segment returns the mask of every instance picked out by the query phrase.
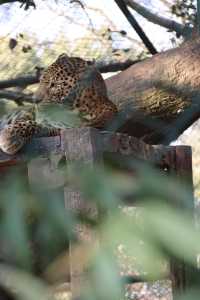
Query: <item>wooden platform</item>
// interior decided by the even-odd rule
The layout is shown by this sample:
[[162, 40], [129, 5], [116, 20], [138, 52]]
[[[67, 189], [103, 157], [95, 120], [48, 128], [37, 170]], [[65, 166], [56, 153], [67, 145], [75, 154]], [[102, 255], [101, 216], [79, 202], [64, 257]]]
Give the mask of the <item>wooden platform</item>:
[[[43, 156], [47, 156], [52, 153], [65, 155], [67, 161], [80, 161], [84, 164], [92, 166], [97, 163], [104, 164], [104, 157], [105, 153], [110, 153], [119, 155], [121, 160], [125, 157], [129, 157], [148, 162], [153, 165], [168, 173], [169, 175], [173, 173], [180, 181], [187, 183], [191, 194], [191, 203], [186, 204], [182, 203], [173, 204], [181, 210], [189, 210], [192, 215], [194, 207], [193, 194], [192, 171], [192, 159], [191, 148], [187, 146], [156, 146], [148, 145], [137, 139], [123, 134], [107, 132], [102, 132], [92, 128], [75, 128], [73, 129], [67, 129], [62, 131], [61, 136], [44, 138], [36, 138], [19, 153], [13, 157], [0, 152], [0, 170], [11, 165], [19, 164], [23, 162], [28, 164], [33, 157]], [[173, 291], [184, 291], [191, 283], [193, 276], [191, 276], [191, 269], [186, 265], [184, 261], [178, 261], [171, 257], [171, 276]], [[70, 209], [74, 212], [82, 212], [94, 216], [98, 214], [96, 207], [85, 202], [80, 192], [69, 186], [64, 186], [65, 203], [66, 209]], [[70, 267], [72, 296], [79, 297], [81, 287], [84, 283], [84, 266], [78, 263], [72, 244], [70, 248], [71, 263]], [[98, 238], [89, 230], [81, 225], [77, 230], [81, 232], [81, 238], [90, 244], [96, 243]]]

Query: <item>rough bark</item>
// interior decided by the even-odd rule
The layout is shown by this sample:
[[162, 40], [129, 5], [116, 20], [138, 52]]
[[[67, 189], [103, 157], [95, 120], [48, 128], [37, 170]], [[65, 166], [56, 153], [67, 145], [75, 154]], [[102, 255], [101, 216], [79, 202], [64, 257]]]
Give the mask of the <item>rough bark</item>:
[[168, 143], [176, 138], [196, 120], [200, 117], [200, 39], [184, 43], [181, 47], [163, 52], [130, 67], [126, 70], [106, 80], [109, 96], [112, 101], [117, 104], [120, 112], [120, 118], [121, 122], [120, 131], [125, 132], [140, 138], [149, 143]]

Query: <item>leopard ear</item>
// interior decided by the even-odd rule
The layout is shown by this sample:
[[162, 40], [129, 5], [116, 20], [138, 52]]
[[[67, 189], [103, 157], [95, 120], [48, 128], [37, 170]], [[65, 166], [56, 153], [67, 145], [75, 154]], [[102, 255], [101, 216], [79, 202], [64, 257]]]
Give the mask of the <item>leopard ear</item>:
[[69, 56], [65, 53], [63, 53], [59, 55], [57, 59], [58, 60], [65, 58], [69, 58]]

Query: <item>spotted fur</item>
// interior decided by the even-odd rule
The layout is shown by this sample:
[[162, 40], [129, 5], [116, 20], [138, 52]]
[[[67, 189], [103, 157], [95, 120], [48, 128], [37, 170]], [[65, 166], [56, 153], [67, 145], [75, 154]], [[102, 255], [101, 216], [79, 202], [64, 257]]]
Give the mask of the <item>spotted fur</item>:
[[[92, 63], [77, 57], [69, 57], [65, 54], [61, 54], [53, 64], [48, 67], [41, 77], [39, 87], [34, 97], [41, 99], [41, 103], [38, 105], [53, 104], [61, 104], [65, 108], [77, 113], [81, 120], [82, 125], [93, 126], [99, 128], [101, 128], [116, 114], [117, 110], [116, 106], [108, 99], [106, 87], [105, 83], [101, 75]], [[34, 135], [57, 135], [60, 129], [56, 126], [43, 123], [44, 124], [36, 122], [36, 112], [34, 107], [22, 109], [10, 115], [1, 122], [0, 131], [0, 147], [5, 153], [14, 154], [20, 150]]]
[[43, 103], [60, 103], [66, 105], [69, 109], [78, 111], [82, 119], [84, 124], [97, 127], [103, 127], [106, 121], [111, 119], [117, 111], [116, 106], [108, 99], [106, 87], [105, 83], [100, 73], [92, 63], [77, 57], [69, 57], [65, 54], [61, 54], [53, 64], [48, 67], [41, 77], [39, 89], [36, 93], [36, 97], [40, 98]]
[[31, 108], [20, 110], [13, 113], [13, 118], [7, 118], [8, 122], [3, 127], [0, 131], [0, 147], [2, 151], [8, 154], [14, 154], [18, 152], [26, 143], [30, 141], [33, 136], [51, 136], [60, 134], [60, 129], [56, 127], [49, 124], [41, 124], [36, 121], [36, 116], [35, 109], [31, 107]]

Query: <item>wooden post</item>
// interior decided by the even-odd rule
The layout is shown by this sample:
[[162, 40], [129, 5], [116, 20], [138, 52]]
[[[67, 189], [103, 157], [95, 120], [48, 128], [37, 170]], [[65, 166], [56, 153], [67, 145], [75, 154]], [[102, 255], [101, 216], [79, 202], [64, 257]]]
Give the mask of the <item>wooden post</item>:
[[[174, 149], [174, 163], [172, 163], [172, 167], [173, 165], [175, 170], [177, 180], [185, 187], [186, 185], [188, 192], [188, 202], [186, 203], [182, 202], [176, 203], [176, 207], [180, 212], [183, 211], [188, 212], [189, 216], [194, 217], [194, 202], [193, 189], [192, 166], [192, 156], [191, 147], [185, 146], [176, 146]], [[173, 298], [174, 300], [178, 297], [188, 289], [195, 285], [195, 281], [197, 283], [200, 277], [199, 271], [194, 267], [188, 264], [182, 259], [172, 258], [170, 263], [172, 286]], [[194, 254], [194, 264], [198, 262]], [[195, 223], [194, 225], [194, 231], [195, 229]]]
[[[91, 167], [97, 162], [102, 162], [102, 152], [101, 139], [98, 130], [90, 128], [76, 128], [72, 129], [68, 129], [63, 131], [61, 135], [61, 141], [62, 149], [65, 154], [67, 162], [77, 162], [79, 161], [86, 166]], [[86, 272], [84, 263], [85, 259], [84, 255], [86, 251], [83, 254], [76, 250], [72, 243], [70, 243], [70, 262], [71, 284], [71, 289], [73, 297], [77, 298], [80, 297], [81, 291], [81, 287], [86, 285]], [[86, 202], [80, 192], [68, 186], [64, 187], [65, 207], [73, 212], [81, 212], [91, 217], [97, 217], [98, 212], [96, 206], [92, 203]], [[97, 243], [97, 239], [94, 232], [82, 224], [79, 224], [76, 229], [80, 240], [83, 242], [87, 249], [89, 249], [89, 245], [93, 246]]]
[[[68, 162], [80, 162], [88, 167], [93, 167], [96, 162], [103, 163], [103, 152], [117, 153], [122, 156], [130, 156], [150, 162], [154, 165], [161, 167], [167, 166], [168, 172], [175, 174], [178, 180], [188, 187], [189, 191], [188, 204], [181, 201], [173, 205], [180, 211], [189, 212], [193, 217], [194, 207], [192, 172], [192, 161], [191, 148], [186, 146], [170, 146], [166, 147], [162, 146], [154, 146], [148, 145], [134, 138], [124, 134], [105, 132], [101, 132], [92, 128], [75, 128], [73, 129], [67, 129], [63, 131], [60, 137], [34, 139], [31, 144], [24, 148], [26, 151], [11, 157], [5, 154], [0, 151], [0, 161], [3, 167], [3, 165], [13, 162], [17, 163], [26, 161], [30, 155], [48, 155], [53, 152], [63, 154]], [[81, 286], [86, 283], [85, 260], [85, 254], [87, 255], [88, 250], [91, 245], [97, 244], [97, 239], [94, 232], [82, 224], [78, 224], [76, 230], [80, 240], [84, 243], [83, 251], [74, 251], [74, 245], [70, 243], [70, 261], [71, 289], [73, 297], [79, 297], [81, 292]], [[199, 273], [197, 269], [190, 266], [183, 260], [172, 257], [170, 261], [170, 267], [174, 300], [176, 297], [176, 292], [183, 293], [186, 289], [195, 285], [198, 286]], [[95, 218], [99, 215], [95, 204], [86, 201], [81, 194], [81, 193], [72, 187], [64, 186], [65, 207], [73, 212], [80, 212], [88, 216]], [[31, 164], [28, 164], [29, 176], [35, 178], [35, 166], [31, 170]], [[56, 184], [63, 184], [62, 177], [58, 177], [54, 170], [52, 175], [56, 177]], [[39, 172], [41, 173], [41, 165], [39, 162], [38, 167]]]

